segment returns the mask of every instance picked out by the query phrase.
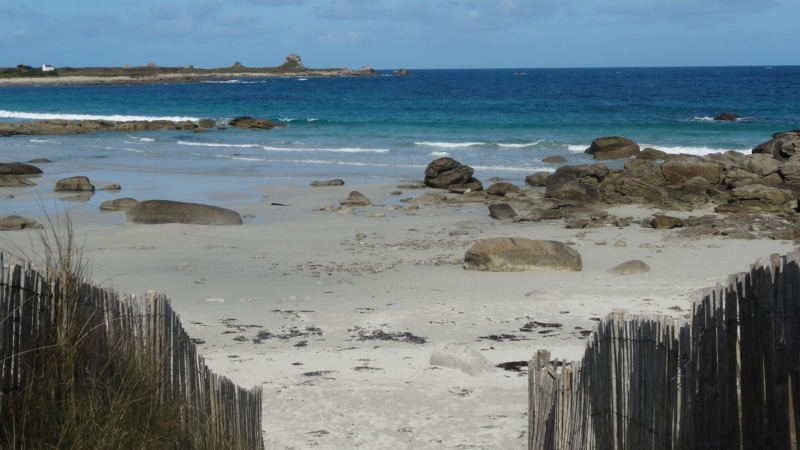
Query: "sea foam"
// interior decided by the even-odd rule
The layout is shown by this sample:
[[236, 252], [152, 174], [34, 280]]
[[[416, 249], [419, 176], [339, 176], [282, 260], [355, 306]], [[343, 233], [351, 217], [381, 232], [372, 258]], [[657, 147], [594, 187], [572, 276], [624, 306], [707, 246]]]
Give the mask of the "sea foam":
[[103, 120], [115, 122], [128, 121], [141, 121], [168, 120], [176, 122], [185, 121], [198, 121], [200, 118], [184, 116], [148, 116], [126, 115], [104, 115], [82, 114], [50, 113], [37, 113], [29, 112], [0, 110], [0, 118], [38, 120], [72, 120], [76, 121], [83, 120]]

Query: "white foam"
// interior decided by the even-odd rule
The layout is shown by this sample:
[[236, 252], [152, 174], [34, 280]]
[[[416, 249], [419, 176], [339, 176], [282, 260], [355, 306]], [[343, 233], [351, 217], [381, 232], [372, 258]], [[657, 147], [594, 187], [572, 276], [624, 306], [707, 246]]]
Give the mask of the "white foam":
[[464, 148], [468, 147], [483, 146], [487, 144], [483, 142], [438, 142], [420, 141], [422, 142], [414, 142], [415, 145], [445, 148]]
[[702, 147], [680, 146], [671, 146], [667, 147], [654, 145], [649, 145], [639, 144], [642, 149], [650, 147], [670, 154], [685, 154], [699, 156], [703, 156], [714, 153], [723, 153], [729, 151], [734, 151], [744, 153], [749, 153], [751, 149], [734, 149], [716, 148]]
[[447, 157], [451, 155], [449, 152], [441, 151], [434, 151], [430, 153], [430, 156], [435, 157]]
[[179, 116], [147, 116], [125, 115], [104, 115], [82, 114], [52, 113], [43, 113], [15, 111], [0, 110], [0, 118], [10, 118], [34, 120], [103, 120], [115, 122], [128, 121], [141, 121], [168, 120], [176, 122], [185, 121], [198, 121], [199, 119], [195, 117]]
[[176, 142], [179, 145], [191, 146], [204, 147], [210, 147], [233, 148], [252, 148], [261, 147], [260, 145], [254, 144], [229, 144], [221, 143], [199, 142], [189, 142], [180, 140]]
[[526, 148], [535, 146], [544, 141], [542, 140], [538, 140], [533, 142], [525, 143], [498, 143], [497, 146], [503, 148]]
[[45, 139], [37, 138], [33, 138], [29, 140], [31, 141], [29, 142], [36, 143], [57, 143], [58, 141], [54, 139]]
[[583, 144], [579, 145], [567, 145], [567, 149], [568, 151], [577, 152], [585, 152], [585, 150], [590, 146], [584, 145], [586, 144]]

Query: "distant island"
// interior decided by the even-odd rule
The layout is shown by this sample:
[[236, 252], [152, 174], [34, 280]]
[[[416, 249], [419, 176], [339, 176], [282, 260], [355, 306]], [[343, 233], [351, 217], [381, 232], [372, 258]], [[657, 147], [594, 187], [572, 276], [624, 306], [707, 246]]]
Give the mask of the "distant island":
[[21, 64], [14, 68], [0, 68], [0, 86], [23, 85], [97, 85], [122, 84], [183, 83], [199, 82], [209, 80], [268, 77], [349, 77], [380, 76], [384, 75], [366, 65], [357, 70], [345, 68], [313, 69], [304, 67], [300, 55], [288, 54], [283, 64], [275, 67], [246, 67], [237, 61], [232, 66], [223, 68], [197, 68], [193, 66], [161, 67], [152, 62], [144, 66], [104, 67], [89, 67], [85, 68], [57, 67], [47, 64], [37, 67], [33, 67]]

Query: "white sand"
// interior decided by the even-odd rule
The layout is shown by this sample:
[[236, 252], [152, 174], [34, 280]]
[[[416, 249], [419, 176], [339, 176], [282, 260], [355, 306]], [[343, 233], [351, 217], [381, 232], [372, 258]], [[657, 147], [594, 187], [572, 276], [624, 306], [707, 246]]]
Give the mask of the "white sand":
[[[693, 291], [725, 281], [728, 274], [747, 270], [757, 258], [792, 250], [792, 242], [676, 238], [675, 233], [632, 226], [577, 230], [566, 229], [561, 221], [515, 223], [490, 219], [485, 205], [443, 205], [401, 212], [399, 198], [421, 196], [425, 191], [408, 190], [397, 198], [395, 184], [319, 188], [273, 185], [259, 187], [242, 196], [220, 191], [209, 203], [229, 207], [247, 216], [242, 227], [125, 224], [123, 214], [71, 208], [70, 215], [92, 269], [92, 281], [126, 292], [165, 291], [190, 335], [205, 342], [198, 346], [212, 369], [245, 386], [261, 385], [264, 390], [263, 428], [267, 449], [426, 449], [430, 448], [525, 449], [527, 440], [527, 376], [503, 370], [477, 376], [428, 364], [434, 346], [455, 340], [470, 344], [493, 363], [528, 360], [540, 347], [552, 350], [556, 358], [579, 359], [585, 346], [580, 334], [617, 307], [635, 312], [686, 315]], [[487, 273], [466, 271], [460, 266], [465, 252], [474, 240], [498, 236], [571, 241], [584, 260], [582, 272], [551, 272]], [[355, 188], [379, 205], [343, 211], [313, 211], [344, 199]], [[358, 340], [359, 334], [377, 331], [411, 334], [428, 340], [423, 344], [377, 340]], [[610, 275], [605, 270], [631, 259], [645, 260], [653, 272], [628, 276]], [[642, 219], [656, 211], [625, 207], [612, 213]], [[531, 321], [563, 325], [524, 333], [519, 329]], [[26, 247], [27, 231], [7, 233], [2, 238]], [[490, 341], [489, 335], [511, 335], [519, 340]], [[0, 211], [13, 212], [14, 200], [4, 199]], [[253, 340], [261, 331], [283, 336]], [[613, 246], [618, 239], [626, 242], [626, 247]], [[289, 337], [293, 331], [306, 336]]]

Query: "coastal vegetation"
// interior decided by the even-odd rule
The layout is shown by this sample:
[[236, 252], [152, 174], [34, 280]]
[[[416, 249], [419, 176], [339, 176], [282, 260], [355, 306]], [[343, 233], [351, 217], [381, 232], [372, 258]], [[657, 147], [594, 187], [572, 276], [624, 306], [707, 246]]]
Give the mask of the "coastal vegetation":
[[76, 80], [80, 77], [96, 79], [99, 84], [107, 84], [115, 79], [125, 83], [150, 82], [154, 80], [178, 82], [192, 81], [225, 77], [259, 77], [294, 76], [372, 76], [381, 74], [371, 68], [366, 66], [356, 70], [347, 68], [306, 68], [298, 55], [288, 54], [284, 63], [278, 66], [262, 67], [248, 67], [238, 61], [227, 67], [209, 68], [199, 68], [191, 64], [184, 66], [160, 66], [154, 61], [142, 66], [125, 65], [120, 67], [58, 67], [46, 71], [41, 67], [33, 67], [21, 64], [12, 68], [0, 68], [0, 79], [40, 79], [45, 77], [63, 80], [65, 84], [71, 84], [69, 79]]
[[[0, 448], [17, 449], [117, 449], [126, 448], [149, 449], [180, 449], [203, 448], [236, 449], [246, 447], [215, 432], [213, 422], [203, 410], [192, 406], [169, 392], [158, 375], [170, 364], [162, 355], [136, 344], [142, 337], [127, 333], [105, 333], [101, 330], [104, 312], [87, 308], [85, 280], [89, 266], [76, 242], [71, 222], [67, 216], [58, 216], [36, 230], [41, 241], [42, 254], [32, 258], [26, 256], [25, 251], [12, 243], [9, 247], [22, 258], [36, 262], [47, 286], [61, 294], [53, 296], [52, 329], [42, 330], [38, 346], [25, 355], [23, 367], [14, 368], [12, 385], [0, 391]], [[15, 314], [0, 317], [0, 321], [15, 320]], [[98, 339], [107, 341], [98, 346]]]

